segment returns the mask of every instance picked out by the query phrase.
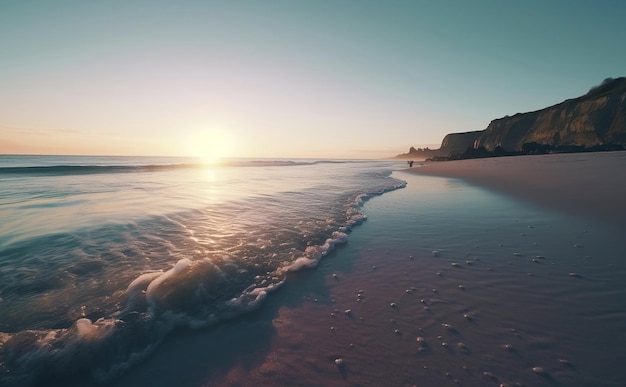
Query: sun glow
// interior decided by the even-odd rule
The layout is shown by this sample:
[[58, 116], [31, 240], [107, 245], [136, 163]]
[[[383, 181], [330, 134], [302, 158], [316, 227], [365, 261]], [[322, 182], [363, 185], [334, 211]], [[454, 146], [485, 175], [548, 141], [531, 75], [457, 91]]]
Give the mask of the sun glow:
[[232, 136], [220, 130], [209, 129], [197, 131], [191, 134], [187, 140], [187, 147], [190, 156], [197, 158], [205, 165], [217, 165], [221, 163], [224, 158], [234, 156], [235, 146], [235, 142]]

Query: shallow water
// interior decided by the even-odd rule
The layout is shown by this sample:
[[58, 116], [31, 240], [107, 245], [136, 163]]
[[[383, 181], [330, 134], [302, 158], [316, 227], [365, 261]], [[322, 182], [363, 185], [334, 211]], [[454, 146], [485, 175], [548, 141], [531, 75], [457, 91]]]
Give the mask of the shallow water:
[[143, 158], [0, 156], [0, 219], [0, 385], [25, 385], [85, 372], [105, 383], [152, 352], [174, 327], [204, 327], [257, 308], [271, 292], [283, 285], [288, 272], [316, 266], [321, 258], [346, 241], [352, 227], [366, 219], [359, 206], [369, 198], [404, 186], [404, 182], [389, 176], [396, 162], [309, 160], [231, 160], [226, 165], [209, 167], [194, 164], [192, 160]]

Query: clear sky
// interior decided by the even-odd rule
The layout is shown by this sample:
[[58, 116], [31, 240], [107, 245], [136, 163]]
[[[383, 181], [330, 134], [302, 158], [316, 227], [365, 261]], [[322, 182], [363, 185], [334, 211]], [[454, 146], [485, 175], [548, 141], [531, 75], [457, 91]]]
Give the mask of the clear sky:
[[373, 1], [357, 0], [176, 1], [0, 0], [0, 153], [151, 155], [208, 155], [259, 157], [385, 157], [408, 151], [409, 146], [437, 146], [447, 133], [484, 129], [492, 119], [542, 108], [583, 94], [607, 77], [626, 76], [626, 1], [541, 0], [537, 1]]

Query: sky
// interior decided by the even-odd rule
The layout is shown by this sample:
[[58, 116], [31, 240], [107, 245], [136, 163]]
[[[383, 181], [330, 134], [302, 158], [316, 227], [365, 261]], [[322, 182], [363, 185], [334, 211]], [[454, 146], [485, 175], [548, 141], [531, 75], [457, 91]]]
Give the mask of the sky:
[[516, 113], [537, 110], [583, 94], [608, 77], [626, 76], [625, 24], [626, 2], [621, 0], [435, 1], [299, 0], [269, 1], [54, 0], [0, 0], [0, 153], [188, 156], [201, 157], [250, 157], [379, 158], [407, 152], [410, 146], [437, 148], [445, 134], [485, 129], [491, 120]]

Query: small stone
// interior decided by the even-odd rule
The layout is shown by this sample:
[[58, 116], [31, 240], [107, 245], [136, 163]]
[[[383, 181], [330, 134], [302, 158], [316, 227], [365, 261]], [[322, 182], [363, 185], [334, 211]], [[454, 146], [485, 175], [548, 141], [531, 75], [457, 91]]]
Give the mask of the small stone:
[[542, 367], [537, 366], [532, 368], [532, 371], [537, 374], [540, 375], [544, 376], [547, 375], [547, 371]]
[[341, 366], [344, 365], [344, 360], [341, 358], [337, 358], [336, 360], [335, 358], [335, 363], [337, 366]]
[[350, 315], [352, 313], [351, 309], [347, 309], [343, 312], [347, 315]]
[[458, 285], [458, 288], [462, 290], [465, 290], [466, 289], [464, 285]]
[[393, 302], [391, 304], [390, 302], [390, 307], [395, 308], [397, 307], [397, 304]]
[[455, 267], [460, 267], [460, 264], [455, 262], [453, 262], [449, 264], [452, 266]]
[[395, 329], [394, 332], [396, 335], [400, 335], [401, 333], [399, 329]]

